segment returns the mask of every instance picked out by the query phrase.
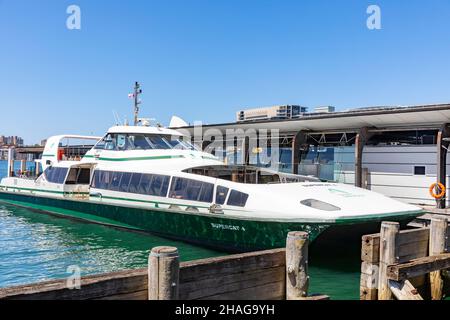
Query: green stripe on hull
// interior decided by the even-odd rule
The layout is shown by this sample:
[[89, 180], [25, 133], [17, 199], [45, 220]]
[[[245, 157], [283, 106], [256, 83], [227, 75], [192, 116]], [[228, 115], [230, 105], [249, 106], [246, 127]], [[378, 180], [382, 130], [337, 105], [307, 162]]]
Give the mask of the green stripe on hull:
[[227, 218], [223, 215], [183, 213], [151, 209], [123, 207], [116, 205], [97, 203], [90, 201], [82, 201], [44, 197], [28, 196], [23, 194], [0, 192], [0, 200], [12, 204], [19, 205], [60, 215], [100, 223], [125, 227], [157, 234], [166, 237], [199, 244], [205, 246], [227, 250], [240, 251], [249, 251], [273, 248], [284, 247], [286, 236], [289, 231], [308, 231], [311, 241], [317, 238], [321, 232], [328, 228], [329, 224], [313, 223], [305, 223], [266, 221], [240, 220], [235, 218]]

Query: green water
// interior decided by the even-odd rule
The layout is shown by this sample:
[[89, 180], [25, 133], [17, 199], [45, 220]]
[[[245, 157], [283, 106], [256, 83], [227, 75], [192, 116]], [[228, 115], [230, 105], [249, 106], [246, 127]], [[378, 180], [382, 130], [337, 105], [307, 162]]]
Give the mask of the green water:
[[[94, 224], [78, 222], [0, 203], [0, 287], [5, 287], [59, 278], [65, 278], [71, 275], [67, 272], [68, 266], [78, 266], [81, 270], [82, 275], [86, 275], [130, 269], [146, 267], [149, 251], [153, 247], [163, 245], [178, 247], [182, 261], [225, 255], [225, 254], [181, 242], [169, 240], [150, 235], [125, 231]], [[359, 282], [360, 254], [359, 243], [353, 244], [339, 244], [332, 248], [313, 245], [310, 249], [309, 269], [310, 277], [310, 292], [330, 295], [334, 299], [359, 299]], [[1, 170], [5, 165], [0, 161], [0, 176], [5, 173]]]

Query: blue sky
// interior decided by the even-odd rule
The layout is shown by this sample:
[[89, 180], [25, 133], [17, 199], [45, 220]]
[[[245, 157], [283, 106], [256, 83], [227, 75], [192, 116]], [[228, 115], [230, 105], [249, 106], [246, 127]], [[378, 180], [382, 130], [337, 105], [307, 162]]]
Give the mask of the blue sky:
[[[150, 116], [167, 125], [173, 113], [190, 122], [201, 120], [206, 123], [234, 121], [236, 111], [242, 108], [286, 104], [299, 104], [313, 108], [320, 105], [332, 105], [340, 109], [377, 105], [405, 105], [450, 102], [450, 1], [436, 1], [295, 0], [141, 0], [116, 1], [112, 0], [0, 0], [0, 134], [24, 136], [26, 143], [35, 143], [50, 135], [64, 133], [101, 134], [114, 123], [113, 109], [122, 117], [132, 118], [132, 103], [127, 97], [135, 80], [142, 82], [144, 92], [141, 116]], [[366, 27], [367, 7], [371, 4], [379, 5], [382, 13], [382, 30], [370, 30]], [[76, 3], [81, 9], [81, 30], [66, 29], [67, 7]]]

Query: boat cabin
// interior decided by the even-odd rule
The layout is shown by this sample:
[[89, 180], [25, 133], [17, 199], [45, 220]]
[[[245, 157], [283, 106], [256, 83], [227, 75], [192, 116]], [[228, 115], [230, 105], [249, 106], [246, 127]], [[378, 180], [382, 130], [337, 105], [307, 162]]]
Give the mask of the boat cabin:
[[307, 182], [319, 182], [320, 180], [312, 176], [302, 176], [278, 172], [277, 172], [263, 168], [253, 166], [231, 165], [214, 165], [212, 166], [206, 166], [196, 167], [184, 170], [184, 172], [199, 175], [211, 177], [239, 183], [252, 184], [275, 184], [284, 183]]

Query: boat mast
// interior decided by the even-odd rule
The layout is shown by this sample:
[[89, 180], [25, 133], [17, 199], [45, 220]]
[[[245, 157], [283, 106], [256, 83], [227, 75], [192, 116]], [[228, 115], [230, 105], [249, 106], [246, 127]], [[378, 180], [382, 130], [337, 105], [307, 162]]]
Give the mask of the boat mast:
[[139, 106], [141, 104], [141, 100], [139, 99], [139, 95], [142, 94], [142, 90], [139, 83], [137, 82], [135, 82], [134, 93], [134, 126], [137, 126], [138, 124]]

